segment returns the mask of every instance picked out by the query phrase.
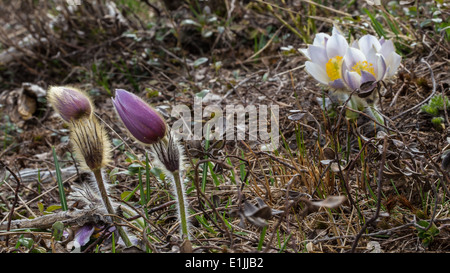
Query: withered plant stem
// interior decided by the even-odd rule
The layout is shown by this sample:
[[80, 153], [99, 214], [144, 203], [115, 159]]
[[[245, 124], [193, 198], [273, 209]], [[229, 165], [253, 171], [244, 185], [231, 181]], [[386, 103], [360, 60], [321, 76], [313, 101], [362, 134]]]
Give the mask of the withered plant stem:
[[[381, 207], [381, 201], [382, 195], [381, 190], [382, 192], [383, 171], [386, 159], [386, 156], [388, 144], [388, 137], [387, 134], [384, 138], [383, 143], [383, 152], [377, 179], [377, 205], [375, 215], [373, 215], [373, 217], [366, 221], [364, 225], [360, 231], [355, 237], [355, 239], [352, 245], [351, 252], [354, 253], [358, 244], [358, 242], [360, 238], [370, 224], [376, 220], [378, 218]], [[349, 195], [350, 197], [350, 192]]]
[[[101, 171], [101, 169], [95, 169], [97, 170], [92, 170], [96, 180], [101, 197], [108, 213], [112, 215], [115, 215], [116, 213], [111, 203], [106, 190]], [[112, 219], [119, 234], [127, 247], [133, 246], [127, 235], [124, 229], [119, 225], [121, 221], [116, 218], [117, 217], [112, 216]]]
[[[14, 209], [17, 203], [18, 199], [18, 192], [20, 188], [21, 185], [20, 180], [14, 172], [6, 165], [1, 161], [0, 162], [0, 166], [3, 167], [12, 174], [16, 181], [17, 182], [17, 186], [15, 192], [13, 204], [12, 204], [8, 218], [7, 227], [7, 231], [10, 231], [11, 225], [12, 217], [14, 213]], [[6, 238], [6, 246], [9, 246], [9, 235], [7, 235]]]

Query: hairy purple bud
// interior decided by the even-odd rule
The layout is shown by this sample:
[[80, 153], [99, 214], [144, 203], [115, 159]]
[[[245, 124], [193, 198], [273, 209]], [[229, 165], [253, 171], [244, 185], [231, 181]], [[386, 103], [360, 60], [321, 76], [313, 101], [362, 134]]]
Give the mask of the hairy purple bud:
[[125, 90], [120, 89], [116, 89], [116, 94], [115, 99], [111, 99], [118, 115], [129, 132], [138, 141], [147, 145], [153, 144], [165, 137], [167, 129], [164, 119], [149, 105], [139, 97]]
[[48, 91], [48, 99], [50, 103], [56, 112], [60, 115], [62, 119], [68, 122], [81, 119], [82, 118], [90, 118], [92, 114], [93, 110], [92, 102], [91, 101], [87, 94], [75, 88], [71, 87], [58, 87], [52, 86]]

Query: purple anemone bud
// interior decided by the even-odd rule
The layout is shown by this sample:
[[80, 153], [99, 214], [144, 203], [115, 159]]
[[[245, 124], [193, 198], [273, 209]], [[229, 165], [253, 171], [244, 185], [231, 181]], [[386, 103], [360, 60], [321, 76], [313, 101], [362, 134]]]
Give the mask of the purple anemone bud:
[[62, 119], [68, 122], [86, 117], [89, 118], [93, 111], [93, 107], [90, 98], [83, 92], [77, 89], [70, 87], [58, 87], [52, 86], [48, 91], [48, 99], [51, 104], [56, 112], [58, 112]]
[[151, 107], [147, 103], [137, 96], [125, 90], [120, 89], [116, 89], [116, 94], [115, 99], [112, 99], [115, 109], [123, 123], [133, 137], [141, 143], [150, 145], [155, 143], [165, 137], [167, 128], [165, 122], [161, 116]]

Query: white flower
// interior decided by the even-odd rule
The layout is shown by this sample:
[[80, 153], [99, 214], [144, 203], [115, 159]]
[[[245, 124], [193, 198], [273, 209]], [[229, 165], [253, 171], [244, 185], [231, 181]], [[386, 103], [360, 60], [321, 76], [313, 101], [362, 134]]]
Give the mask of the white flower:
[[342, 62], [345, 54], [349, 46], [344, 36], [342, 36], [336, 28], [333, 28], [331, 36], [325, 33], [318, 33], [315, 38], [312, 45], [308, 45], [308, 49], [300, 49], [300, 51], [310, 60], [305, 63], [306, 71], [320, 83], [327, 85], [335, 89], [345, 89], [346, 87], [343, 81], [341, 72]]
[[374, 49], [369, 50], [365, 55], [363, 51], [353, 47], [349, 47], [344, 57], [342, 67], [342, 73], [345, 84], [352, 91], [358, 89], [362, 91], [371, 91], [376, 85], [376, 83], [384, 78], [386, 71], [386, 64], [383, 56], [375, 51]]
[[389, 79], [393, 77], [397, 71], [399, 67], [401, 60], [401, 56], [395, 52], [395, 47], [392, 40], [386, 40], [382, 38], [378, 40], [377, 38], [371, 35], [366, 35], [362, 37], [356, 42], [351, 46], [357, 48], [362, 51], [364, 55], [368, 56], [375, 53], [379, 53], [383, 56], [386, 66], [386, 71], [384, 76], [381, 80]]
[[308, 49], [300, 49], [300, 52], [304, 54], [308, 59], [305, 64], [306, 71], [320, 83], [338, 90], [345, 90], [352, 91], [356, 89], [363, 91], [370, 91], [375, 87], [377, 82], [392, 78], [398, 70], [401, 60], [400, 55], [396, 53], [394, 45], [391, 40], [379, 39], [372, 35], [365, 35], [353, 43], [350, 48], [344, 36], [334, 27], [331, 36], [325, 33], [318, 33], [315, 38], [312, 45], [308, 45]]

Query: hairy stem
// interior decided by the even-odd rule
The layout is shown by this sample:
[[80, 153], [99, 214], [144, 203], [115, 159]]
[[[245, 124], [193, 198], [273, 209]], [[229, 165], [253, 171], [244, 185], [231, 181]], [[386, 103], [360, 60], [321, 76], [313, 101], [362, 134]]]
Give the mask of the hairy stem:
[[175, 184], [177, 199], [178, 197], [179, 215], [180, 221], [182, 234], [186, 239], [189, 238], [187, 223], [186, 207], [185, 202], [183, 187], [182, 183], [181, 182], [179, 171], [174, 171], [173, 173], [172, 171], [173, 179]]
[[[114, 216], [115, 212], [115, 211], [109, 199], [103, 179], [101, 172], [101, 169], [96, 169], [98, 170], [93, 170], [94, 175], [97, 182], [98, 188], [100, 192], [101, 197], [108, 213]], [[126, 233], [124, 229], [119, 225], [120, 221], [114, 217], [112, 217], [114, 224], [126, 246], [128, 247], [132, 246], [132, 244]]]

